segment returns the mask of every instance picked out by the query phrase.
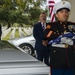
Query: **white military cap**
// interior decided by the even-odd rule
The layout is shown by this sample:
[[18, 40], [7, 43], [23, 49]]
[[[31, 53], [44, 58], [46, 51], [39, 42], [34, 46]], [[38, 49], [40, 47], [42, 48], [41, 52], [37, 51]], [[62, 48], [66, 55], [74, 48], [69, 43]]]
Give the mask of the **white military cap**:
[[54, 5], [53, 13], [54, 12], [55, 13], [60, 9], [66, 8], [66, 9], [70, 10], [71, 8], [71, 4], [67, 1], [61, 1], [57, 3]]

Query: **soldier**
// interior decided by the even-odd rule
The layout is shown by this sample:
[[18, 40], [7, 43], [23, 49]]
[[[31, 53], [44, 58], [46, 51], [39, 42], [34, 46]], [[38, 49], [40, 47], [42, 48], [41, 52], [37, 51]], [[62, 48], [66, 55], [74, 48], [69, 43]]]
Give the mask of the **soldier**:
[[[46, 39], [51, 42], [49, 42], [50, 50], [50, 63], [51, 71], [51, 75], [74, 75], [74, 69], [72, 68], [75, 68], [75, 58], [74, 45], [74, 41], [75, 41], [72, 37], [72, 39], [69, 38], [74, 36], [73, 35], [75, 32], [75, 23], [67, 21], [69, 16], [69, 14], [71, 7], [70, 3], [67, 1], [62, 1], [58, 2], [57, 4], [55, 4], [54, 8], [53, 12], [54, 11], [56, 19], [57, 19], [57, 21], [52, 23], [48, 23], [46, 29], [44, 33], [45, 33], [45, 39]], [[61, 40], [57, 40], [57, 41], [53, 39], [55, 39], [61, 37], [61, 36], [63, 37], [59, 39]]]

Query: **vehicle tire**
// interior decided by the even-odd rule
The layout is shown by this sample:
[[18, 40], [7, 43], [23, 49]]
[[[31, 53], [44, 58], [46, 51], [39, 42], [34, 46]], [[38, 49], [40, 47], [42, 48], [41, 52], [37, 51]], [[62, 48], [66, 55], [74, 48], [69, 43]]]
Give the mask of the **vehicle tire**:
[[23, 49], [25, 52], [33, 56], [35, 55], [35, 53], [34, 48], [29, 44], [25, 43], [18, 46]]

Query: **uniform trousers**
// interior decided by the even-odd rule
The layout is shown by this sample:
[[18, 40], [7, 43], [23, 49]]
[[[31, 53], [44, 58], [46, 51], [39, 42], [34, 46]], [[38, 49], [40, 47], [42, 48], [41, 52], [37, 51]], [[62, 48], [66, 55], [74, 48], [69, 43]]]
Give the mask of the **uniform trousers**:
[[74, 75], [74, 69], [51, 69], [51, 75]]

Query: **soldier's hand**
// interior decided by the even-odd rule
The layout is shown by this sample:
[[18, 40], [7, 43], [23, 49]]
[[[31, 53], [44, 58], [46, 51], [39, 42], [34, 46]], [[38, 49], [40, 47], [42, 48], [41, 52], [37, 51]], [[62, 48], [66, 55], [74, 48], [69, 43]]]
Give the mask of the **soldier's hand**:
[[42, 44], [45, 46], [49, 45], [48, 44], [48, 40], [42, 40]]

